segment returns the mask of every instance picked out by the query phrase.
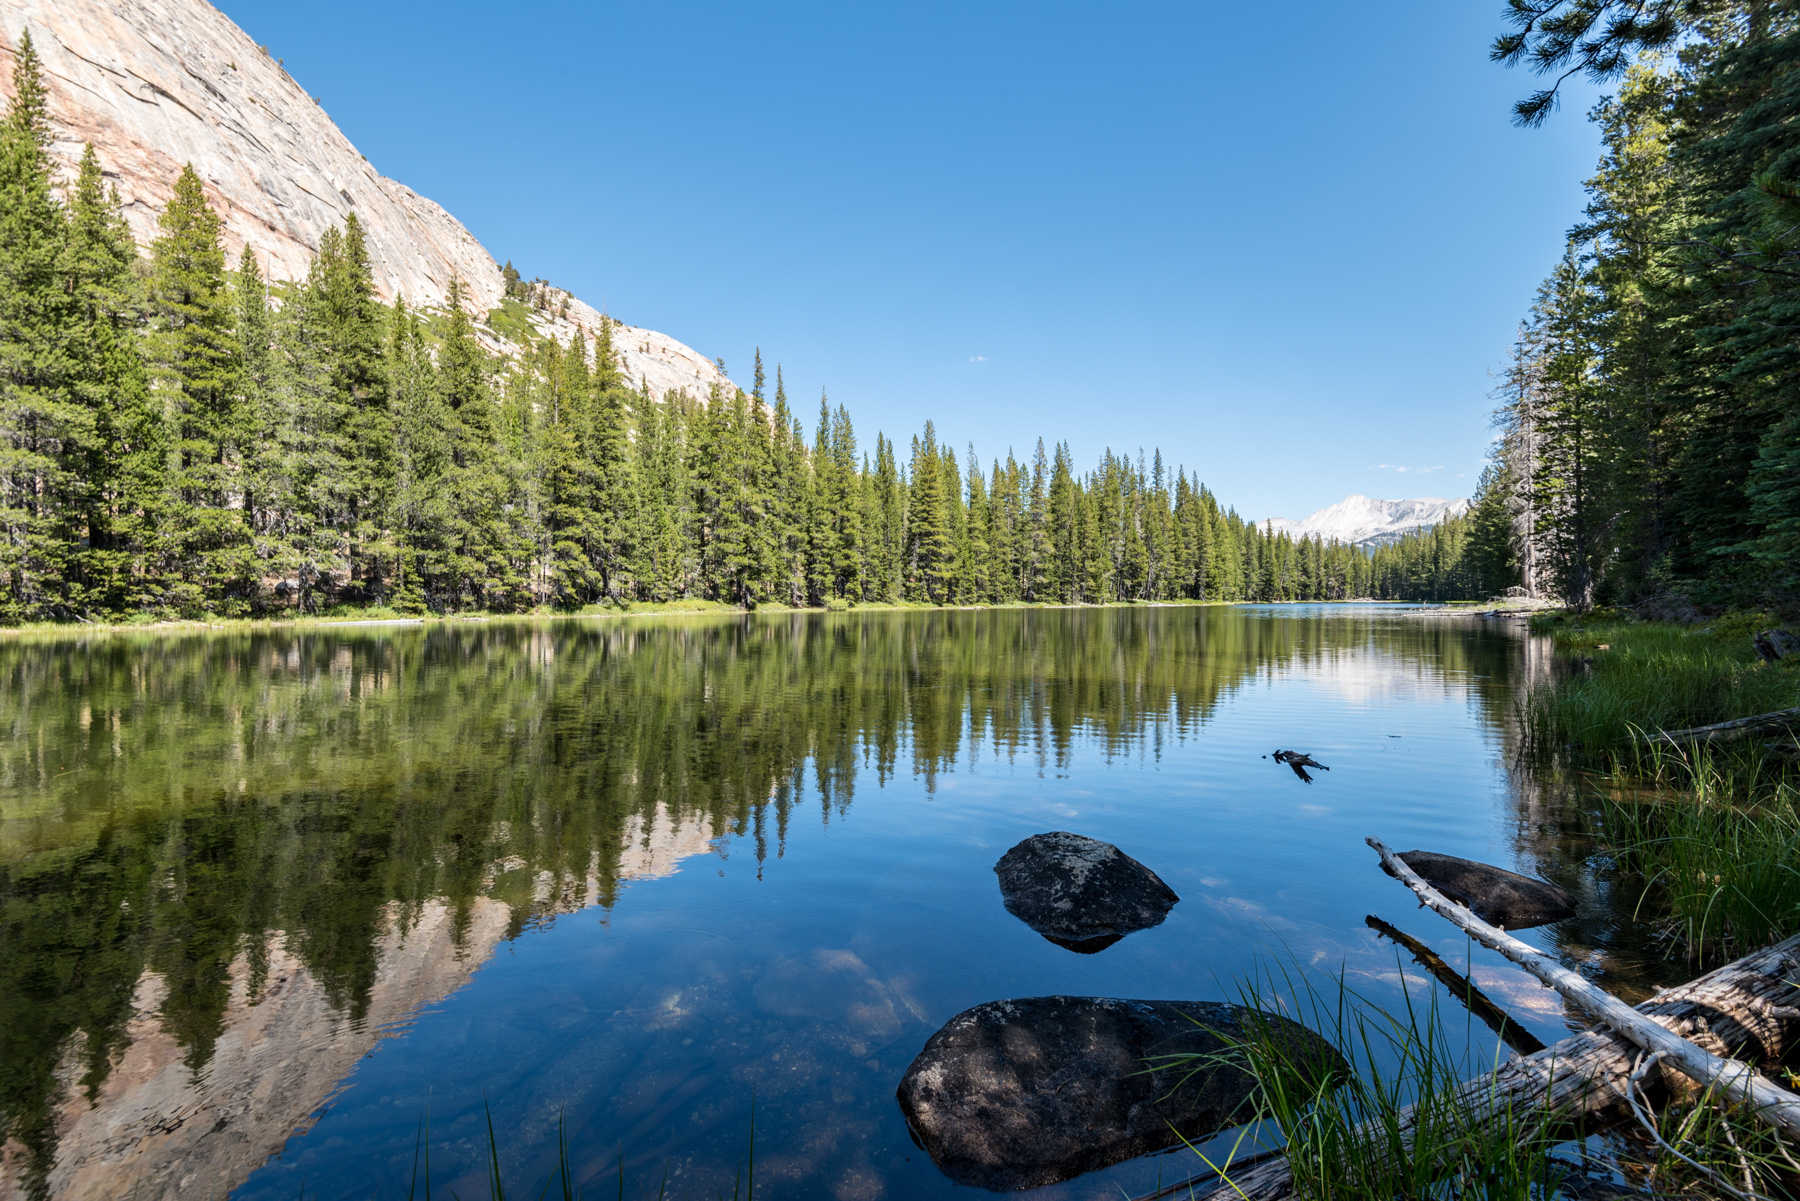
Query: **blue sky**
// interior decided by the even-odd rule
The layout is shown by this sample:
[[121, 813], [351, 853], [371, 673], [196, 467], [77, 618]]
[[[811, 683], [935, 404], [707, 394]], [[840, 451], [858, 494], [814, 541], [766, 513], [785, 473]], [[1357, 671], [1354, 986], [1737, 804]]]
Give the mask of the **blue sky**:
[[1387, 4], [887, 4], [523, 3], [223, 0], [222, 9], [287, 65], [378, 169], [445, 205], [500, 259], [718, 358], [747, 388], [753, 347], [782, 369], [810, 429], [821, 388], [849, 408], [867, 448], [879, 428], [904, 443], [929, 418], [960, 453], [971, 440], [983, 460], [1065, 438], [1084, 467], [1103, 450], [1161, 449], [1248, 516], [1300, 516], [1353, 492], [1386, 497], [1467, 494], [1486, 453], [1493, 372], [1579, 209], [1599, 148], [1584, 114], [1596, 93], [1578, 88], [1545, 130], [1518, 131], [1506, 113], [1533, 80], [1486, 62], [1501, 4], [1466, 0], [1394, 0]]

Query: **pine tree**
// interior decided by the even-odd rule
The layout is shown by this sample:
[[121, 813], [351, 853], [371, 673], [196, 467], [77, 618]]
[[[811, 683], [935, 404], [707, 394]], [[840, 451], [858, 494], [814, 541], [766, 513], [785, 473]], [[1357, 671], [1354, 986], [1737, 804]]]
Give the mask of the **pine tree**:
[[986, 483], [972, 442], [968, 448], [966, 475], [966, 536], [959, 550], [959, 592], [965, 603], [993, 604], [996, 599], [992, 573], [992, 516]]
[[260, 573], [272, 569], [281, 575], [286, 560], [283, 521], [286, 515], [278, 503], [284, 494], [285, 464], [282, 452], [287, 434], [278, 389], [277, 353], [267, 287], [251, 246], [247, 241], [241, 252], [236, 279], [236, 338], [239, 355], [236, 373], [240, 394], [237, 417], [240, 428], [235, 438], [243, 450], [241, 481], [244, 514]]
[[437, 361], [437, 390], [448, 412], [450, 461], [444, 490], [449, 506], [444, 566], [452, 577], [446, 582], [445, 601], [452, 606], [509, 608], [516, 604], [523, 581], [513, 576], [505, 512], [511, 491], [499, 454], [498, 431], [485, 356], [477, 342], [460, 281], [453, 279], [446, 303], [446, 315]]
[[843, 593], [836, 573], [836, 541], [834, 511], [837, 494], [835, 475], [836, 459], [828, 394], [822, 389], [819, 415], [812, 451], [814, 484], [807, 516], [807, 589], [811, 603], [824, 606]]
[[607, 585], [602, 569], [608, 555], [605, 514], [600, 503], [599, 476], [603, 466], [596, 444], [598, 433], [597, 410], [602, 400], [590, 377], [583, 338], [577, 330], [566, 349], [549, 353], [556, 345], [553, 338], [539, 358], [545, 392], [538, 446], [544, 491], [543, 505], [550, 592], [556, 602], [571, 609], [595, 602], [605, 594]]
[[166, 582], [165, 605], [184, 613], [247, 611], [257, 589], [248, 533], [239, 504], [241, 457], [234, 305], [227, 286], [219, 222], [190, 163], [179, 177], [151, 248], [150, 297], [151, 329], [147, 350], [152, 386], [164, 405], [169, 431], [168, 480], [157, 532]]
[[625, 590], [631, 554], [631, 513], [633, 486], [629, 453], [630, 396], [619, 371], [610, 318], [603, 317], [595, 342], [593, 371], [588, 378], [592, 393], [587, 438], [583, 451], [592, 466], [595, 550], [593, 561], [599, 573], [601, 590], [608, 597], [617, 601]]
[[395, 484], [388, 522], [399, 545], [394, 604], [403, 612], [418, 613], [444, 606], [454, 575], [449, 559], [451, 516], [444, 483], [452, 465], [448, 434], [451, 419], [438, 391], [435, 369], [417, 316], [408, 310], [404, 297], [398, 297], [389, 317], [384, 351], [389, 407], [395, 430]]
[[1045, 513], [1044, 543], [1049, 552], [1043, 574], [1045, 592], [1034, 591], [1033, 599], [1065, 604], [1081, 603], [1086, 584], [1084, 565], [1081, 559], [1082, 525], [1077, 486], [1067, 445], [1059, 442], [1056, 449], [1054, 465], [1050, 470], [1046, 497], [1040, 505], [1038, 499], [1043, 473], [1043, 443], [1039, 440], [1033, 482], [1033, 510]]
[[892, 442], [878, 432], [874, 471], [864, 473], [868, 486], [865, 511], [870, 516], [869, 565], [865, 574], [864, 600], [895, 601], [902, 597], [904, 556], [907, 543], [907, 485], [897, 462]]
[[135, 269], [138, 255], [115, 193], [107, 191], [93, 146], [86, 146], [69, 206], [68, 267], [78, 323], [71, 345], [73, 397], [83, 411], [81, 426], [88, 434], [85, 446], [66, 448], [71, 455], [79, 452], [78, 473], [86, 487], [69, 501], [78, 507], [71, 524], [86, 531], [87, 548], [68, 572], [67, 600], [72, 609], [88, 616], [115, 613], [138, 607], [142, 600], [134, 583], [141, 568], [146, 512], [161, 488], [161, 423], [151, 409], [137, 331], [143, 315], [142, 288]]
[[346, 219], [336, 253], [328, 257], [322, 250], [317, 262], [324, 265], [319, 282], [320, 313], [334, 405], [343, 413], [342, 450], [347, 471], [342, 490], [348, 573], [361, 592], [372, 599], [382, 599], [386, 592], [384, 569], [394, 550], [384, 539], [384, 519], [391, 505], [394, 480], [392, 417], [387, 404], [381, 308], [375, 298], [371, 263], [361, 222], [353, 212]]
[[955, 553], [950, 516], [944, 493], [944, 476], [933, 424], [927, 421], [923, 436], [913, 438], [906, 505], [905, 562], [907, 599], [941, 604], [947, 602], [954, 579]]
[[69, 561], [79, 547], [81, 513], [90, 506], [80, 471], [92, 440], [91, 415], [73, 396], [73, 346], [80, 318], [69, 287], [68, 220], [52, 193], [47, 110], [39, 60], [28, 32], [21, 37], [13, 75], [15, 97], [0, 124], [0, 434], [0, 620], [17, 621], [27, 616], [67, 614], [64, 594]]

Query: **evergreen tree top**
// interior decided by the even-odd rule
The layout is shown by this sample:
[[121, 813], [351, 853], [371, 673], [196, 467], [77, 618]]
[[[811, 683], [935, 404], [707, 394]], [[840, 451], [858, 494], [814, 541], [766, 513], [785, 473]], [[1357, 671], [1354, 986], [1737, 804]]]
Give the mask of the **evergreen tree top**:
[[14, 99], [7, 108], [0, 134], [9, 138], [16, 137], [36, 146], [41, 154], [47, 149], [51, 138], [48, 115], [48, 98], [42, 77], [42, 65], [27, 28], [22, 34], [16, 51], [13, 77]]

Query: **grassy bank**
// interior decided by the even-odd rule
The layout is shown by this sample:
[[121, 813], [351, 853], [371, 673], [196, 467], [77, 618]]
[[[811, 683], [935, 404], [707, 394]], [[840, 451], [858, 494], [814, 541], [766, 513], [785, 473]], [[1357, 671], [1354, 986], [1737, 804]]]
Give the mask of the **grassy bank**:
[[1640, 915], [1656, 917], [1690, 961], [1723, 963], [1800, 931], [1800, 790], [1790, 778], [1760, 779], [1749, 786], [1703, 763], [1690, 775], [1686, 788], [1621, 789], [1603, 800], [1600, 813], [1601, 836], [1619, 869], [1638, 883]]
[[[1694, 766], [1689, 757], [1652, 747], [1647, 738], [1660, 731], [1690, 728], [1800, 705], [1800, 662], [1763, 663], [1751, 643], [1756, 632], [1779, 624], [1764, 614], [1738, 614], [1697, 627], [1641, 622], [1625, 613], [1604, 611], [1584, 615], [1546, 614], [1532, 619], [1532, 631], [1550, 634], [1565, 670], [1533, 687], [1523, 699], [1521, 716], [1525, 738], [1541, 753], [1571, 758], [1576, 766], [1650, 779], [1684, 780]], [[1774, 764], [1764, 739], [1747, 739], [1714, 752], [1711, 768], [1739, 774]]]
[[1764, 614], [1736, 614], [1695, 626], [1639, 622], [1626, 613], [1602, 612], [1582, 615], [1552, 614], [1533, 619], [1533, 630], [1552, 636], [1560, 668], [1521, 700], [1521, 722], [1528, 744], [1543, 761], [1571, 768], [1599, 790], [1598, 833], [1627, 889], [1636, 889], [1636, 913], [1663, 925], [1673, 947], [1695, 964], [1723, 962], [1800, 931], [1800, 770], [1796, 770], [1793, 735], [1761, 734], [1711, 746], [1651, 741], [1659, 731], [1690, 728], [1800, 706], [1800, 662], [1764, 663], [1752, 644], [1755, 633], [1779, 624]]
[[857, 613], [931, 611], [1036, 610], [1127, 608], [1195, 608], [1246, 603], [1192, 600], [1074, 604], [1012, 602], [992, 605], [940, 605], [917, 602], [833, 602], [823, 607], [799, 607], [767, 602], [751, 607], [697, 598], [664, 602], [632, 602], [590, 605], [575, 610], [546, 607], [519, 612], [464, 611], [448, 613], [408, 613], [383, 605], [347, 605], [326, 607], [315, 613], [280, 613], [234, 618], [208, 616], [192, 619], [158, 619], [148, 615], [108, 622], [47, 621], [0, 627], [0, 637], [28, 634], [56, 634], [106, 632], [241, 630], [299, 627], [321, 627], [385, 623], [430, 624], [464, 622], [496, 622], [707, 614], [711, 615]]

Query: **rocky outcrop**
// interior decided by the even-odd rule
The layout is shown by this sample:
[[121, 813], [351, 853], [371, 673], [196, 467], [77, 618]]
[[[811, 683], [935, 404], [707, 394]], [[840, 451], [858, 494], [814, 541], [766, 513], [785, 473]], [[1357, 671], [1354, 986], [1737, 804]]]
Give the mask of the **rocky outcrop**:
[[903, 1078], [897, 1097], [915, 1138], [944, 1173], [958, 1183], [999, 1191], [1015, 1191], [1050, 1184], [1223, 1128], [1239, 1120], [1254, 1083], [1249, 1074], [1224, 1058], [1202, 1063], [1159, 1056], [1221, 1056], [1242, 1040], [1270, 1038], [1284, 1047], [1296, 1063], [1314, 1065], [1321, 1076], [1345, 1069], [1341, 1058], [1322, 1038], [1286, 1019], [1227, 1004], [1053, 996], [986, 1003], [960, 1013], [932, 1035]]
[[1179, 898], [1153, 871], [1111, 844], [1065, 831], [1033, 835], [1010, 849], [995, 865], [1005, 907], [1046, 939], [1084, 954], [1102, 950], [1127, 934], [1160, 924]]
[[1575, 913], [1575, 898], [1558, 886], [1491, 865], [1427, 851], [1415, 850], [1401, 853], [1398, 857], [1447, 898], [1470, 909], [1485, 921], [1510, 931], [1561, 920]]
[[[501, 305], [503, 283], [497, 262], [463, 225], [437, 204], [376, 171], [282, 65], [206, 0], [0, 0], [0, 88], [10, 93], [14, 47], [28, 28], [46, 70], [56, 158], [70, 171], [91, 142], [140, 245], [148, 245], [183, 164], [192, 163], [223, 222], [227, 252], [234, 258], [248, 243], [271, 279], [303, 277], [325, 231], [355, 212], [370, 244], [376, 290], [387, 301], [402, 293], [415, 307], [443, 305], [452, 276], [462, 279], [481, 314]], [[613, 333], [626, 374], [658, 396], [677, 388], [704, 397], [712, 385], [728, 383], [712, 361], [665, 335], [621, 324]], [[578, 327], [595, 334], [603, 318], [594, 308], [553, 289], [529, 318], [540, 333], [556, 333], [564, 343]], [[505, 338], [488, 331], [490, 347], [504, 348]]]

